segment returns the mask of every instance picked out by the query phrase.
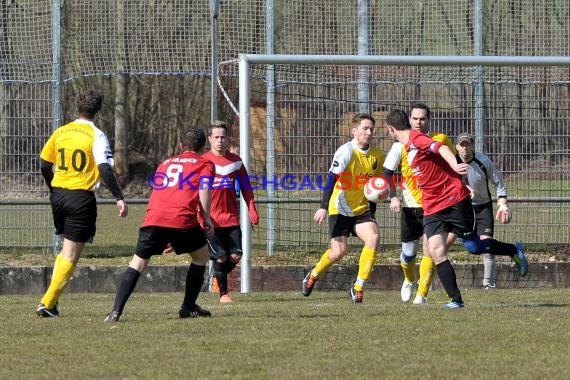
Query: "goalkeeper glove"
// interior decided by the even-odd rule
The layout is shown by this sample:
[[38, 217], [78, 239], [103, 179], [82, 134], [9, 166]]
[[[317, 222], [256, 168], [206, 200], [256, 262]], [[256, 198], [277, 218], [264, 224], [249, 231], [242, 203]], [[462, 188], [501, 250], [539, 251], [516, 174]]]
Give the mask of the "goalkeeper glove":
[[507, 203], [502, 203], [501, 205], [500, 203], [496, 216], [496, 220], [503, 224], [509, 224], [512, 218], [512, 215]]

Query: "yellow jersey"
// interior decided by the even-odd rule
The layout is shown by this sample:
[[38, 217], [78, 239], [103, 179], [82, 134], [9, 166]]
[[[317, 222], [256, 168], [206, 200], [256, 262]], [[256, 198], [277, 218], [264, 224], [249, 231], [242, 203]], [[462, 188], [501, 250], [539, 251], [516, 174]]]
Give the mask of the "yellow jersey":
[[54, 164], [54, 177], [51, 186], [71, 190], [93, 190], [97, 187], [99, 180], [99, 171], [97, 165], [107, 162], [112, 168], [114, 163], [111, 149], [107, 136], [89, 120], [79, 119], [58, 128], [50, 137], [42, 149], [40, 157], [44, 160]]
[[[395, 142], [392, 146], [388, 154], [384, 163], [384, 167], [395, 172], [401, 164], [401, 178], [396, 175], [393, 177], [394, 183], [396, 189], [401, 188], [405, 207], [422, 208], [422, 192], [412, 171], [407, 158], [407, 153], [403, 144], [399, 142]], [[437, 132], [432, 132], [428, 135], [435, 141], [440, 142], [448, 146], [453, 153], [456, 154], [456, 150], [451, 140], [447, 135]]]
[[370, 146], [365, 150], [359, 148], [354, 139], [338, 148], [334, 156], [329, 172], [333, 173], [337, 175], [337, 181], [333, 189], [328, 208], [329, 215], [335, 215], [339, 214], [347, 216], [358, 216], [369, 210], [368, 200], [364, 197], [364, 185], [367, 179], [382, 174], [382, 167], [384, 160], [384, 154], [380, 149]]

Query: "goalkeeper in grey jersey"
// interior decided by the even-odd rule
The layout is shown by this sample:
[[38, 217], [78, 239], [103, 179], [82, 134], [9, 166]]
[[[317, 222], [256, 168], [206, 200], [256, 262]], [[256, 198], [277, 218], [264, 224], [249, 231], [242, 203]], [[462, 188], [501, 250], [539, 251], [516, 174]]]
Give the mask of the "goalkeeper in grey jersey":
[[[466, 163], [469, 165], [467, 173], [463, 179], [472, 191], [472, 203], [476, 218], [477, 231], [481, 239], [488, 239], [493, 238], [494, 232], [494, 225], [492, 196], [489, 187], [489, 182], [495, 187], [498, 209], [496, 219], [502, 223], [510, 223], [510, 212], [507, 202], [507, 190], [502, 177], [499, 171], [489, 157], [482, 153], [474, 151], [474, 137], [466, 133], [462, 133], [456, 140], [457, 157], [458, 163]], [[484, 272], [483, 286], [485, 289], [494, 288], [496, 279], [496, 267], [495, 256], [491, 254], [483, 254]]]

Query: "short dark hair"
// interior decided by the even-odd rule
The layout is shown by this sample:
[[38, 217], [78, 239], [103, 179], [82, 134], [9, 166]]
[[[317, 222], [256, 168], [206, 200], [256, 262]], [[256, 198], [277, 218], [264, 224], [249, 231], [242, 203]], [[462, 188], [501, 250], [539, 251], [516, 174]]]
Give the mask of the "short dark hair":
[[402, 130], [411, 129], [411, 124], [410, 126], [409, 118], [405, 111], [399, 109], [395, 109], [390, 111], [386, 117], [386, 123], [390, 126], [397, 130]]
[[195, 127], [191, 127], [186, 130], [182, 135], [181, 142], [183, 149], [198, 152], [205, 146], [206, 140], [206, 136], [204, 132], [201, 128]]
[[414, 103], [413, 103], [410, 109], [410, 114], [413, 109], [422, 109], [426, 111], [427, 120], [431, 118], [431, 113], [430, 108], [425, 104], [420, 102], [416, 102]]
[[82, 116], [92, 119], [100, 110], [102, 106], [103, 98], [102, 94], [94, 90], [90, 90], [79, 94], [77, 100], [77, 107], [78, 113]]
[[220, 128], [224, 129], [227, 137], [228, 135], [229, 137], [230, 131], [226, 122], [219, 120], [214, 120], [210, 125], [208, 129], [208, 136], [211, 136], [213, 129]]
[[369, 114], [365, 113], [358, 113], [354, 115], [352, 119], [352, 125], [353, 127], [357, 127], [363, 119], [364, 120], [370, 120], [375, 126], [376, 122], [373, 116]]

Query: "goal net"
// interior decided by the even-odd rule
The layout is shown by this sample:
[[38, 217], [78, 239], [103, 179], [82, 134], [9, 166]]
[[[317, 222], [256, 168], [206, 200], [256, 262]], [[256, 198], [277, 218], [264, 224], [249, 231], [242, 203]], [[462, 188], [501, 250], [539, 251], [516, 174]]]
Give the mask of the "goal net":
[[[538, 271], [556, 271], [554, 263], [569, 253], [570, 198], [567, 190], [570, 184], [570, 134], [569, 130], [570, 62], [567, 58], [541, 57], [390, 57], [241, 55], [239, 60], [220, 63], [218, 82], [225, 101], [225, 113], [234, 125], [234, 144], [240, 146], [242, 155], [254, 180], [255, 195], [261, 217], [260, 225], [250, 233], [245, 229], [246, 254], [241, 267], [241, 291], [258, 290], [265, 286], [277, 286], [281, 289], [298, 289], [305, 275], [316, 263], [329, 244], [328, 226], [315, 224], [312, 219], [321, 198], [317, 180], [328, 171], [335, 150], [350, 139], [350, 121], [355, 112], [369, 112], [377, 119], [374, 143], [387, 152], [392, 142], [385, 129], [384, 118], [389, 109], [399, 108], [408, 111], [411, 104], [417, 101], [425, 102], [432, 110], [430, 130], [443, 132], [453, 138], [466, 131], [477, 136], [476, 149], [490, 156], [504, 176], [514, 217], [510, 225], [495, 225], [495, 238], [506, 242], [523, 241], [532, 267], [528, 277], [520, 278], [510, 259], [497, 258], [497, 285], [501, 287], [540, 286]], [[400, 243], [399, 215], [393, 214], [386, 203], [379, 205], [376, 215], [380, 231], [379, 253], [376, 267], [367, 289], [398, 288], [403, 278], [399, 265]], [[329, 270], [318, 286], [324, 289], [347, 289], [355, 280], [362, 243], [352, 236], [348, 255]], [[456, 243], [450, 253], [461, 287], [481, 287], [483, 273], [482, 257], [467, 254], [462, 244]], [[241, 220], [247, 226], [249, 219], [246, 211]], [[271, 282], [249, 276], [266, 276]]]

